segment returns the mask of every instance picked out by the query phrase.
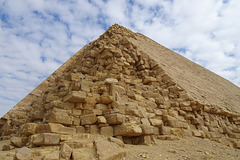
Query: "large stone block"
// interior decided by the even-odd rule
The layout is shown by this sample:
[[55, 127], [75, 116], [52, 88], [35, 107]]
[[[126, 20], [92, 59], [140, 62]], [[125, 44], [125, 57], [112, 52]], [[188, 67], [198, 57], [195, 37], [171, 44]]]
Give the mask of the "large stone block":
[[96, 125], [90, 125], [89, 128], [89, 133], [92, 134], [99, 134], [99, 127]]
[[100, 134], [106, 136], [113, 136], [113, 127], [111, 126], [107, 126], [105, 127], [101, 127], [100, 130]]
[[61, 158], [70, 159], [73, 149], [67, 144], [65, 143], [64, 142], [61, 146], [60, 150], [60, 154]]
[[24, 136], [28, 136], [34, 134], [35, 132], [35, 131], [37, 124], [35, 123], [25, 123], [27, 124], [23, 124], [20, 129], [20, 133]]
[[90, 154], [83, 151], [84, 150], [74, 149], [72, 153], [72, 159], [75, 160], [84, 160], [91, 159]]
[[136, 96], [134, 91], [130, 90], [127, 91], [127, 96], [132, 99], [136, 100]]
[[31, 138], [32, 145], [33, 144], [37, 146], [42, 146], [47, 145], [45, 146], [51, 145], [49, 146], [54, 145], [58, 145], [60, 142], [60, 138], [58, 134], [48, 133], [42, 133], [40, 134], [32, 135]]
[[124, 159], [124, 158], [126, 155], [126, 151], [127, 150], [123, 149], [122, 145], [119, 145], [119, 143], [115, 143], [114, 141], [111, 141], [105, 138], [101, 139], [99, 139], [95, 141], [94, 142], [95, 147], [97, 151], [97, 155], [99, 160], [117, 160]]
[[113, 99], [113, 97], [108, 95], [102, 95], [100, 98], [100, 103], [104, 104], [108, 104], [112, 103]]
[[109, 107], [108, 106], [104, 104], [96, 104], [95, 107], [96, 109], [105, 110]]
[[71, 127], [66, 127], [60, 124], [54, 123], [50, 123], [46, 124], [39, 124], [36, 128], [36, 133], [54, 133], [63, 134], [67, 134], [71, 135], [76, 133], [76, 129]]
[[76, 129], [77, 133], [85, 133], [85, 127], [83, 126], [76, 126]]
[[89, 114], [82, 116], [81, 121], [81, 125], [88, 125], [95, 124], [97, 122], [97, 118], [96, 115], [92, 114]]
[[156, 82], [158, 80], [154, 77], [145, 77], [143, 80], [143, 84], [148, 84], [152, 82]]
[[112, 84], [110, 88], [111, 93], [112, 95], [119, 94], [119, 95], [126, 94], [126, 92], [125, 88], [119, 85], [113, 84]]
[[100, 124], [106, 124], [107, 122], [106, 118], [103, 116], [98, 116], [97, 119], [97, 123]]
[[113, 78], [107, 78], [107, 80], [106, 78], [104, 82], [107, 84], [111, 84], [116, 83], [119, 81], [117, 79]]
[[88, 80], [83, 79], [81, 82], [81, 90], [86, 92], [90, 92], [90, 86], [92, 86], [92, 82]]
[[158, 135], [159, 134], [159, 130], [158, 127], [156, 127], [148, 125], [142, 125], [144, 124], [140, 125], [140, 126], [142, 130], [142, 134], [145, 135]]
[[167, 126], [161, 126], [160, 129], [160, 134], [163, 135], [170, 135], [171, 133], [171, 128]]
[[142, 118], [141, 121], [142, 124], [145, 125], [150, 125], [150, 123], [148, 119], [149, 118]]
[[190, 126], [186, 123], [178, 120], [172, 120], [168, 121], [169, 126], [173, 127], [174, 128], [182, 128], [186, 129]]
[[11, 144], [12, 145], [19, 148], [25, 146], [28, 141], [28, 137], [12, 137], [10, 138]]
[[[50, 152], [44, 156], [43, 160], [59, 160], [60, 159], [60, 155], [58, 150], [53, 150], [55, 151]], [[62, 159], [62, 158], [61, 157], [61, 159]]]
[[81, 103], [84, 103], [86, 99], [86, 92], [80, 91], [72, 91], [67, 94], [69, 95], [67, 95], [62, 99], [66, 102]]
[[109, 114], [105, 115], [105, 117], [107, 121], [108, 124], [120, 124], [124, 122], [125, 120], [125, 116], [121, 114], [117, 113], [112, 113], [114, 114]]
[[157, 104], [155, 102], [149, 101], [147, 101], [145, 102], [147, 107], [153, 109], [157, 108]]
[[114, 55], [112, 53], [108, 51], [105, 51], [101, 53], [100, 58], [103, 59], [107, 59], [112, 57]]
[[23, 148], [20, 148], [15, 151], [15, 155], [14, 159], [17, 160], [28, 160], [33, 159], [33, 151], [26, 147], [21, 147]]
[[126, 137], [138, 136], [142, 134], [142, 130], [140, 126], [136, 124], [126, 124], [128, 123], [114, 126], [114, 136], [128, 136]]
[[45, 117], [47, 122], [54, 123], [59, 123], [67, 125], [71, 125], [72, 123], [72, 118], [67, 114], [70, 113], [66, 110], [62, 110], [58, 109], [57, 110], [53, 109], [55, 110], [50, 111], [50, 113], [46, 114]]
[[151, 124], [151, 125], [155, 126], [159, 126], [158, 127], [162, 125], [163, 124], [162, 120], [151, 118], [153, 119], [149, 119], [149, 120]]

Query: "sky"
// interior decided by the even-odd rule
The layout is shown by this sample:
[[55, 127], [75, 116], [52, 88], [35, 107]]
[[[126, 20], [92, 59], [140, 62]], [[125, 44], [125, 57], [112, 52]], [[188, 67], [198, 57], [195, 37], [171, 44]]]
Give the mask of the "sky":
[[0, 118], [59, 67], [85, 45], [96, 39], [108, 29], [112, 25], [116, 23], [124, 26], [135, 32], [141, 33], [170, 49], [199, 64], [217, 74], [240, 86], [240, 1], [238, 0], [50, 0], [39, 0], [35, 1], [31, 0], [0, 0]]

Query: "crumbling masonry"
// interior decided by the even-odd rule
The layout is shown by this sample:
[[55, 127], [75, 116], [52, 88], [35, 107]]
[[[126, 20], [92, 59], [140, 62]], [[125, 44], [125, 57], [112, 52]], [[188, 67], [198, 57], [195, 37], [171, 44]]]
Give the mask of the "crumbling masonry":
[[[11, 138], [14, 147], [30, 146], [29, 147], [39, 146], [58, 145], [62, 142], [69, 141], [69, 136], [83, 135], [82, 133], [98, 134], [106, 136], [112, 136], [128, 144], [145, 144], [154, 143], [155, 138], [166, 139], [172, 136], [177, 137], [193, 136], [215, 140], [237, 148], [239, 148], [240, 128], [240, 120], [239, 113], [230, 112], [215, 104], [208, 103], [204, 104], [196, 98], [189, 96], [190, 93], [174, 80], [155, 59], [136, 46], [133, 42], [139, 40], [135, 37], [144, 36], [132, 32], [124, 27], [117, 25], [113, 25], [98, 39], [85, 46], [20, 102], [3, 117], [0, 122], [0, 134], [2, 139], [6, 139]], [[69, 143], [70, 147], [75, 147]]]

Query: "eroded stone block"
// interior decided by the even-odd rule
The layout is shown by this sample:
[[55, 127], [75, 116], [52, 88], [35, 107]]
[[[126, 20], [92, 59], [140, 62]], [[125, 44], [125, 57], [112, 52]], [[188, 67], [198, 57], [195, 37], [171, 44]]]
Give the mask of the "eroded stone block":
[[114, 125], [119, 124], [120, 124], [124, 122], [125, 120], [125, 116], [121, 114], [117, 113], [112, 113], [114, 114], [109, 114], [105, 115], [105, 117], [107, 121], [108, 124], [116, 124]]
[[138, 136], [142, 134], [142, 130], [140, 126], [136, 124], [128, 124], [127, 123], [123, 124], [114, 126], [114, 136], [128, 136], [126, 137], [130, 136], [128, 137], [134, 136]]
[[86, 92], [80, 91], [72, 91], [68, 93], [68, 95], [63, 98], [65, 102], [81, 103], [84, 103], [86, 99]]

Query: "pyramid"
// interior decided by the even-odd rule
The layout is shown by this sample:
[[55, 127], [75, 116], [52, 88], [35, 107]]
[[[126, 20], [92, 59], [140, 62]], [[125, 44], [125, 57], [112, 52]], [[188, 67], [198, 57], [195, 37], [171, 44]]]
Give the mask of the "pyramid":
[[234, 148], [239, 148], [240, 130], [240, 88], [225, 79], [155, 42], [142, 34], [133, 32], [119, 25], [115, 24], [96, 40], [86, 45], [51, 75], [0, 119], [0, 135], [2, 140], [11, 139], [11, 146], [16, 147], [30, 146], [31, 147], [59, 145], [75, 136], [79, 138], [88, 135], [99, 135], [116, 138], [112, 141], [122, 140], [125, 144], [145, 144], [154, 143], [156, 136], [160, 139], [166, 139], [172, 136], [179, 137], [194, 137], [206, 138], [220, 142], [229, 142]]

